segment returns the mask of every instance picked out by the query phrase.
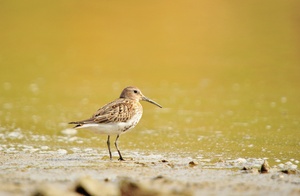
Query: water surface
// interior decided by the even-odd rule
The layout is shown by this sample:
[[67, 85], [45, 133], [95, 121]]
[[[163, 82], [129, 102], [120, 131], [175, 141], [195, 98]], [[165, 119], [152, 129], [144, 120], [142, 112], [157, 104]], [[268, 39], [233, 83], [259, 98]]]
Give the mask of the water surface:
[[90, 149], [95, 153], [106, 154], [106, 136], [80, 131], [74, 135], [65, 135], [61, 132], [70, 127], [67, 122], [90, 117], [99, 107], [117, 98], [123, 88], [129, 85], [138, 86], [145, 95], [163, 105], [163, 110], [144, 102], [144, 116], [136, 128], [121, 137], [119, 145], [125, 156], [131, 157], [131, 153], [163, 154], [181, 157], [189, 157], [210, 162], [216, 162], [224, 160], [249, 159], [268, 159], [272, 166], [289, 163], [299, 166], [300, 135], [299, 44], [299, 36], [297, 1], [276, 2], [269, 1], [259, 7], [241, 2], [198, 2], [190, 1], [183, 3], [158, 2], [146, 3], [131, 1], [127, 4], [123, 2], [96, 2], [85, 4], [79, 1], [59, 4], [42, 5], [39, 1], [30, 3], [21, 3], [8, 2], [2, 3], [0, 10], [2, 29], [0, 39], [0, 124], [1, 152], [6, 153], [34, 149], [38, 152], [64, 150], [69, 154], [77, 150]]

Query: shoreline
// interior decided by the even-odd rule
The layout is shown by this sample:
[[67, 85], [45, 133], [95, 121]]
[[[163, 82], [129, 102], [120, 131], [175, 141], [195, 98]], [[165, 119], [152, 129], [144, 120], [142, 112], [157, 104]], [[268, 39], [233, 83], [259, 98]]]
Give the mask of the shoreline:
[[58, 191], [57, 195], [62, 194], [75, 194], [74, 190], [80, 180], [86, 180], [97, 187], [110, 187], [109, 191], [119, 194], [125, 184], [135, 184], [138, 191], [150, 191], [156, 195], [162, 194], [173, 195], [174, 191], [180, 195], [191, 195], [206, 194], [215, 195], [219, 194], [226, 195], [256, 195], [260, 194], [269, 195], [300, 195], [300, 173], [296, 169], [294, 174], [284, 174], [277, 168], [271, 168], [269, 173], [263, 174], [258, 173], [257, 169], [246, 171], [241, 170], [242, 167], [238, 166], [231, 168], [213, 168], [206, 167], [205, 164], [196, 160], [173, 158], [162, 159], [162, 156], [144, 156], [136, 154], [133, 158], [120, 162], [116, 160], [111, 161], [101, 155], [96, 155], [84, 153], [63, 154], [44, 154], [26, 153], [11, 153], [9, 154], [1, 153], [1, 180], [0, 195], [32, 195], [40, 191], [50, 191], [54, 194], [53, 190]]

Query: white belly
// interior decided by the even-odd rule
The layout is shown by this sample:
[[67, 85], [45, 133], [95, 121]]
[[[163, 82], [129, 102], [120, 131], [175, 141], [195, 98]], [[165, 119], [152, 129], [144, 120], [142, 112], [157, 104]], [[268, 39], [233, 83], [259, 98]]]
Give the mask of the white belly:
[[129, 120], [130, 121], [124, 122], [111, 123], [99, 124], [95, 123], [91, 124], [84, 124], [81, 126], [76, 128], [79, 129], [84, 129], [92, 131], [99, 134], [105, 134], [110, 135], [121, 134], [135, 127], [136, 125], [139, 121], [142, 116], [142, 114], [140, 113], [138, 113]]

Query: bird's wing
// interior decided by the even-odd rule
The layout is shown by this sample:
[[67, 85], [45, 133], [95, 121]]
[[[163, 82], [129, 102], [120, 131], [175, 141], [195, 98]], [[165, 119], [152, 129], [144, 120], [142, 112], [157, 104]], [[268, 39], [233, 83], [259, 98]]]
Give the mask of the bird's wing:
[[97, 111], [91, 118], [81, 121], [75, 122], [71, 122], [71, 124], [75, 124], [79, 125], [93, 123], [100, 123], [121, 122], [125, 122], [133, 116], [136, 112], [136, 110], [132, 101], [127, 99], [118, 99], [114, 101], [105, 105], [99, 109]]
[[99, 109], [92, 117], [96, 123], [101, 123], [120, 122], [125, 122], [132, 117], [135, 113], [134, 103], [130, 100], [126, 99], [117, 99], [117, 100], [106, 105]]

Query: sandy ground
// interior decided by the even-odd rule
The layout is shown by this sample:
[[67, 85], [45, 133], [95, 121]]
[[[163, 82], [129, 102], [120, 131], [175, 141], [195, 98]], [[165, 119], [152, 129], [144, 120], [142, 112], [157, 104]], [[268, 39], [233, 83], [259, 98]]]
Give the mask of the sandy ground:
[[[126, 191], [123, 185], [128, 181], [131, 183], [129, 187], [136, 187], [127, 191], [127, 195], [148, 195], [143, 193], [150, 191], [149, 195], [255, 195], [300, 195], [300, 175], [298, 171], [294, 174], [285, 174], [274, 168], [267, 174], [261, 174], [255, 169], [248, 172], [240, 170], [241, 166], [234, 167], [230, 169], [221, 166], [230, 164], [226, 162], [220, 163], [216, 163], [214, 167], [198, 160], [192, 160], [189, 158], [176, 158], [151, 155], [146, 155], [136, 154], [122, 162], [115, 160], [111, 161], [101, 155], [86, 153], [68, 153], [62, 154], [61, 152], [44, 154], [19, 152], [21, 153], [1, 153], [0, 156], [0, 195], [33, 195], [48, 188], [48, 193], [43, 195], [55, 195], [65, 194], [76, 195], [74, 191], [80, 180], [84, 179], [88, 179], [88, 184], [95, 184], [96, 188], [93, 194], [106, 195], [125, 195]], [[110, 190], [104, 191], [103, 187], [110, 187]], [[192, 161], [196, 164], [188, 164]]]

